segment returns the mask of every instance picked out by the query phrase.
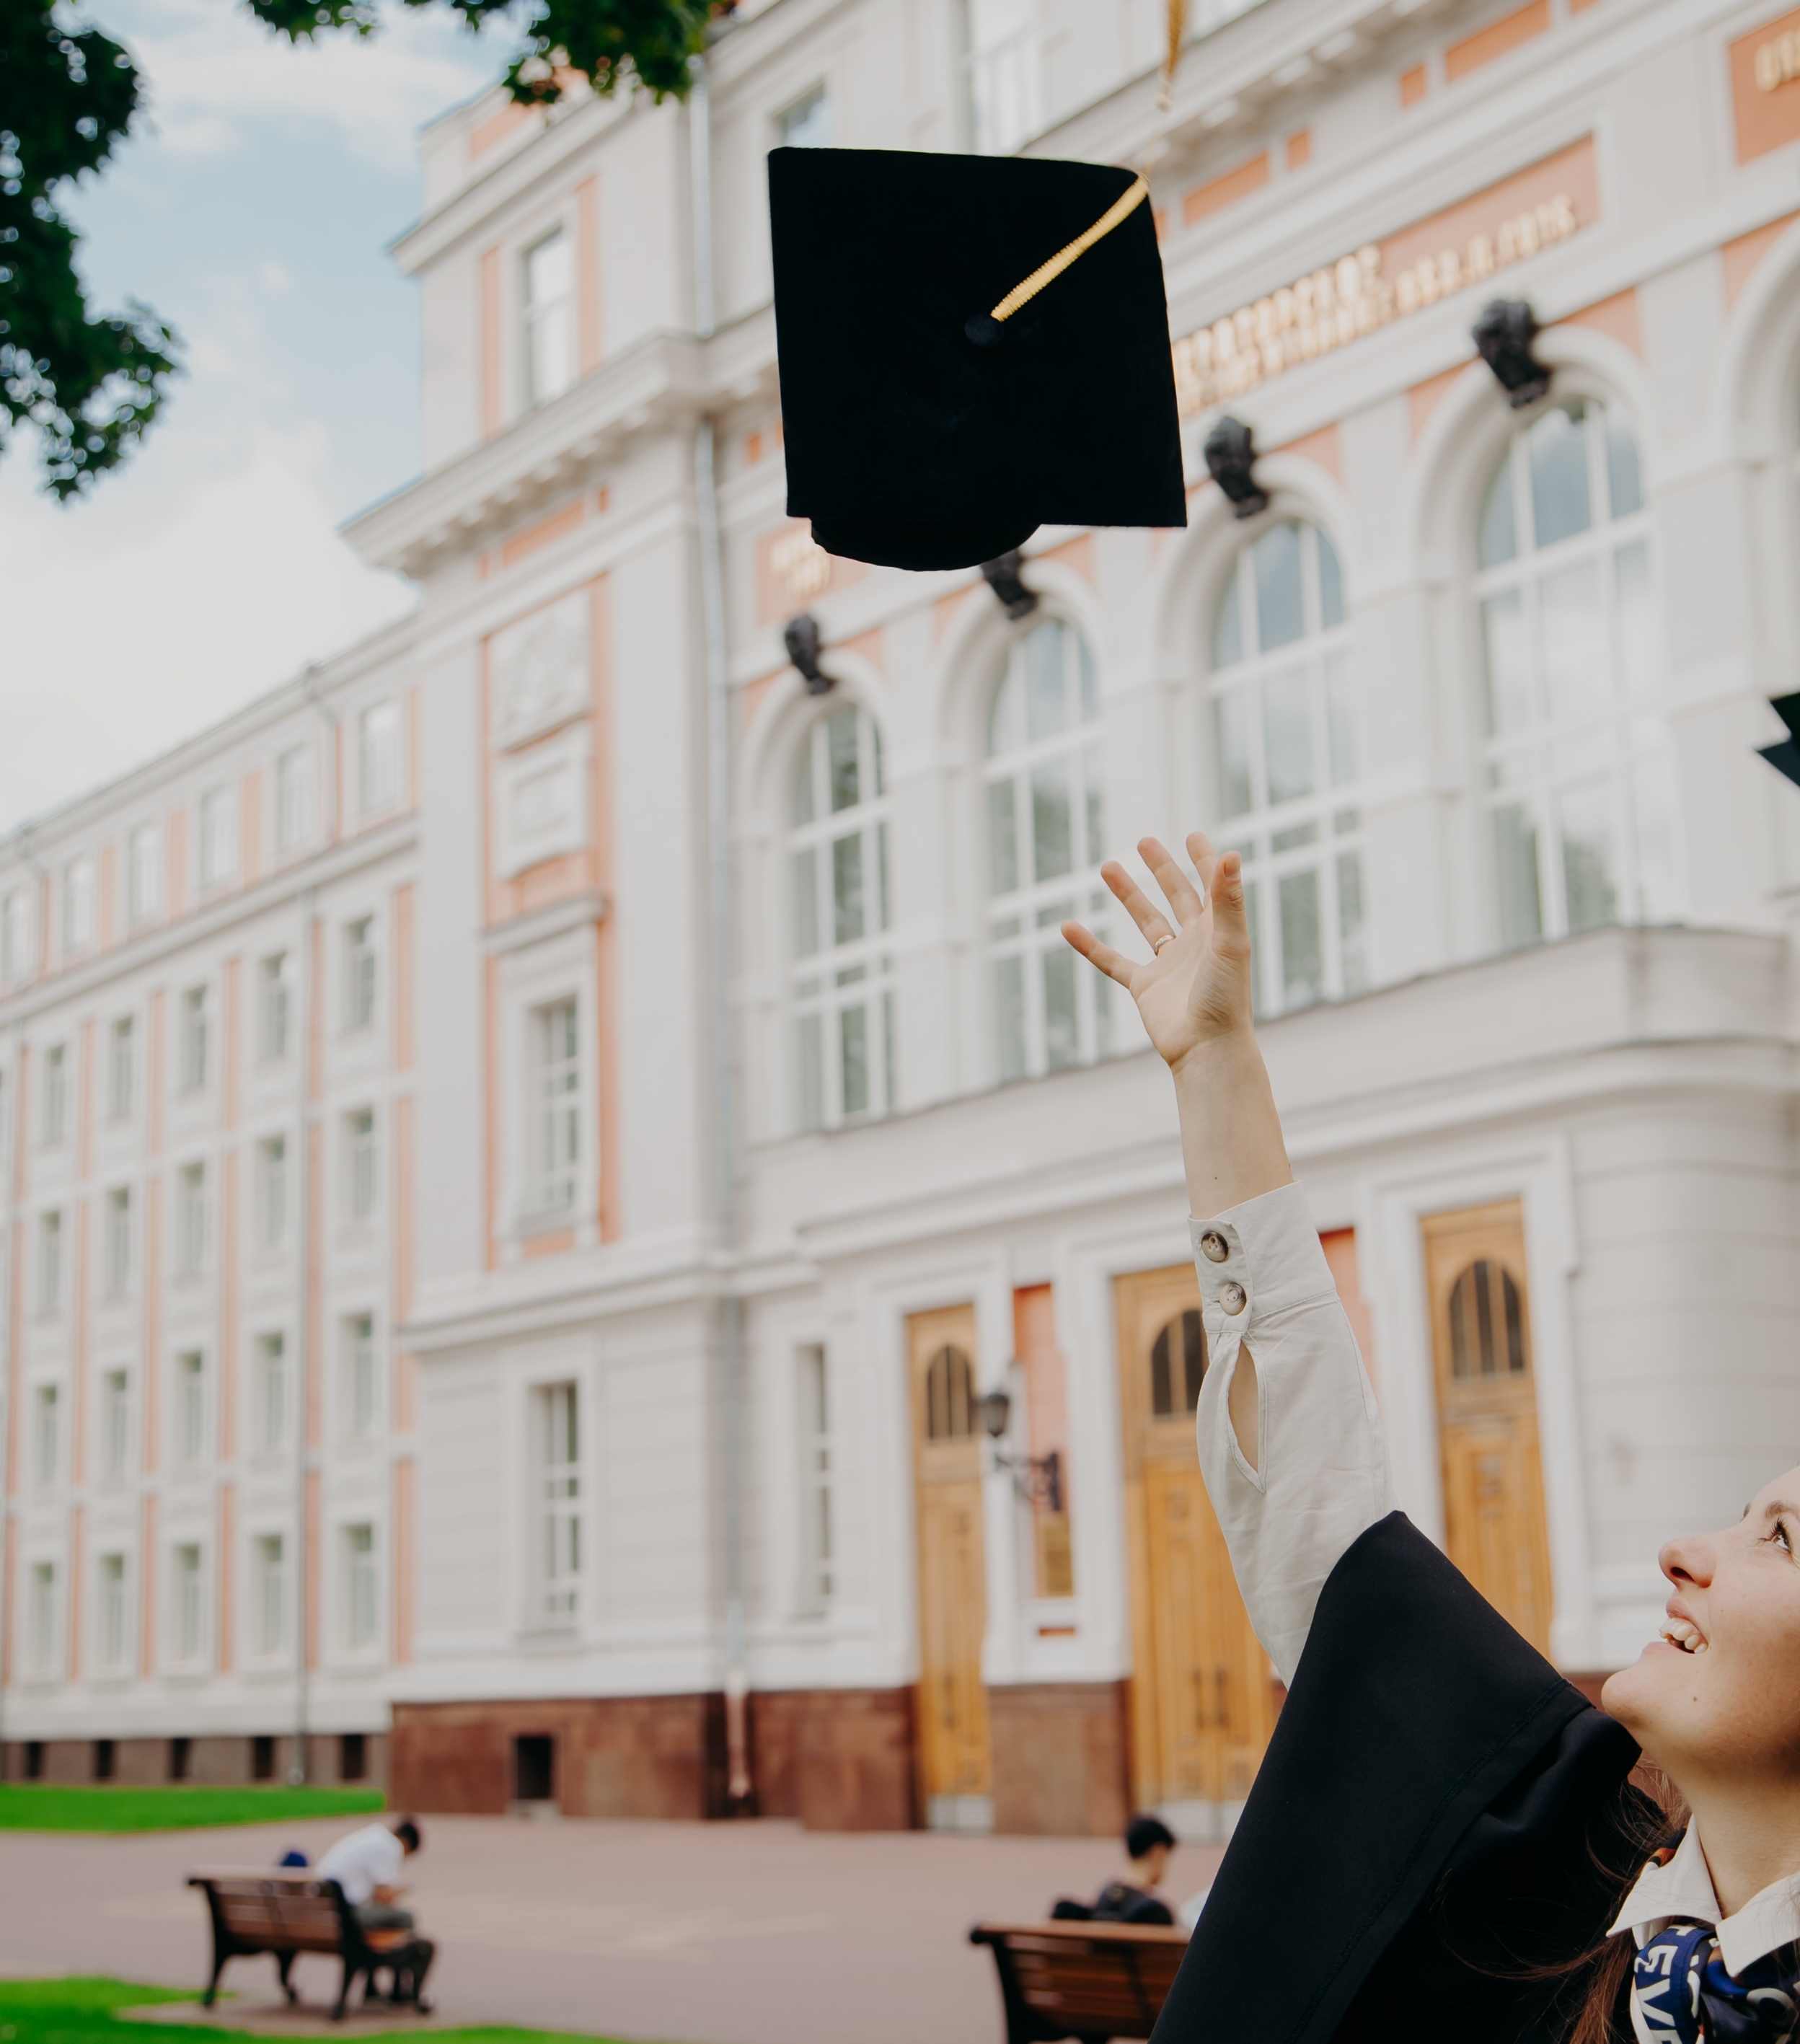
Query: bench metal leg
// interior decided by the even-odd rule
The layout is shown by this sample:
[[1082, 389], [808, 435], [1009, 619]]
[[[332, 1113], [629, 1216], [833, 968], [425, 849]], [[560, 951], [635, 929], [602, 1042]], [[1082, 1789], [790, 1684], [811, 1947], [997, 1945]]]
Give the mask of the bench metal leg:
[[346, 1957], [343, 1963], [343, 1971], [338, 1996], [330, 2019], [333, 2023], [341, 2022], [344, 2019], [350, 1989], [358, 1975], [359, 1969], [355, 1962]]
[[288, 2001], [291, 2004], [297, 2004], [299, 1998], [297, 1990], [291, 1982], [290, 1973], [295, 1955], [292, 1952], [276, 1955], [278, 1979]]
[[228, 1951], [221, 1948], [216, 1941], [211, 1977], [201, 1998], [201, 2006], [209, 2008], [214, 2004], [219, 1983], [229, 1954]]

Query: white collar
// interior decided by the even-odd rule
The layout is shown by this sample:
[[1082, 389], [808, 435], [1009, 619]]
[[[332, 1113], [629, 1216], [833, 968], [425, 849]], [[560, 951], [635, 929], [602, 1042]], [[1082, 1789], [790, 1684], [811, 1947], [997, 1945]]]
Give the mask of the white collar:
[[1721, 1918], [1716, 1892], [1694, 1825], [1691, 1824], [1668, 1864], [1648, 1865], [1629, 1893], [1609, 1934], [1629, 1931], [1639, 1947], [1671, 1923], [1704, 1923], [1715, 1928], [1721, 1961], [1734, 1978], [1756, 1960], [1787, 1944], [1800, 1940], [1800, 1873], [1781, 1878], [1760, 1891], [1733, 1915]]

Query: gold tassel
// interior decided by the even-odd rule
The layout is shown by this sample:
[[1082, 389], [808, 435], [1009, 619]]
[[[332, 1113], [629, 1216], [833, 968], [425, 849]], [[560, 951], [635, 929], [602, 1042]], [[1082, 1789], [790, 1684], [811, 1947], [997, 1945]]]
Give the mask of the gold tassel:
[[1166, 112], [1170, 106], [1175, 74], [1184, 37], [1187, 13], [1186, 0], [1167, 0], [1167, 37], [1165, 54], [1162, 67], [1162, 83], [1159, 101], [1159, 111]]

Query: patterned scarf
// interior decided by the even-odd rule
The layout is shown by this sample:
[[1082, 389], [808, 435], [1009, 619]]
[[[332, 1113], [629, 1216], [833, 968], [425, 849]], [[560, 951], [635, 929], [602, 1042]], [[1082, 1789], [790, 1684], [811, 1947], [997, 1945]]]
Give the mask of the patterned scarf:
[[1712, 1927], [1677, 1923], [1654, 1935], [1636, 1954], [1631, 1992], [1632, 2027], [1642, 2044], [1792, 2044], [1800, 2027], [1800, 1982], [1791, 1946], [1756, 1960], [1736, 1977], [1726, 1972]]

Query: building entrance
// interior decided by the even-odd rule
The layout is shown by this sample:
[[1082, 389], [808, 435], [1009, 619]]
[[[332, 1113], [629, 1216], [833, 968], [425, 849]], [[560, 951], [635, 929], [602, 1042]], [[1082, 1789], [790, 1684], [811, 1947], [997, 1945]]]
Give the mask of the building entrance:
[[1427, 1217], [1422, 1223], [1436, 1377], [1447, 1552], [1476, 1588], [1540, 1650], [1549, 1654], [1552, 1590], [1541, 1466], [1522, 1210], [1517, 1201]]
[[1241, 1808], [1273, 1727], [1275, 1703], [1268, 1658], [1255, 1637], [1234, 1582], [1228, 1550], [1202, 1481], [1195, 1444], [1195, 1410], [1207, 1360], [1198, 1283], [1191, 1264], [1115, 1280], [1134, 1650], [1132, 1692], [1134, 1800], [1160, 1809], [1187, 1836], [1224, 1835]]
[[976, 1406], [975, 1308], [966, 1305], [914, 1316], [908, 1324], [919, 1556], [920, 1670], [917, 1726], [919, 1772], [927, 1823], [935, 1829], [987, 1830], [992, 1823], [992, 1781], [988, 1700], [982, 1678], [981, 1653], [985, 1627], [985, 1585], [980, 1427]]

